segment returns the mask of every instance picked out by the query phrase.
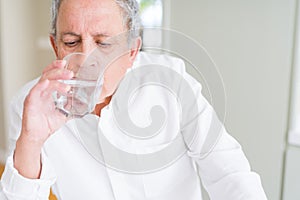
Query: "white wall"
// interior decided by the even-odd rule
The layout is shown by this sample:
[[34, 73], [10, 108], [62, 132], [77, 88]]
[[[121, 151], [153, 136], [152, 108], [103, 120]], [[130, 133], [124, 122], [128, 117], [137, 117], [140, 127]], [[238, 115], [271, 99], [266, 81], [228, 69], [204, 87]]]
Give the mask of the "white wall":
[[299, 171], [300, 167], [300, 150], [299, 146], [297, 147], [293, 146], [289, 146], [287, 150], [286, 162], [285, 169], [284, 188], [283, 195], [283, 199], [281, 200], [298, 200], [300, 196], [300, 189], [299, 191], [300, 185], [300, 175]]
[[286, 152], [285, 163], [283, 189], [283, 200], [295, 200], [299, 199], [300, 195], [300, 175], [299, 171], [300, 161], [300, 123], [299, 125], [300, 117], [300, 34], [300, 5], [298, 0], [295, 28], [295, 36], [293, 60], [292, 78], [290, 114], [289, 119], [288, 140], [289, 144]]
[[[18, 89], [28, 81], [38, 76], [47, 63], [48, 64], [50, 59], [54, 59], [49, 50], [43, 50], [37, 47], [37, 38], [42, 37], [47, 37], [49, 28], [49, 15], [46, 14], [50, 12], [50, 0], [45, 1], [29, 0], [24, 1], [16, 0], [0, 0], [1, 28], [0, 26], [1, 34], [1, 61], [0, 65], [1, 69], [1, 92], [4, 97], [0, 99], [3, 102], [4, 112], [0, 119], [3, 124], [7, 124], [7, 111], [9, 103], [11, 99]], [[5, 129], [0, 132], [0, 158], [3, 157], [3, 153], [2, 153], [7, 145], [4, 141], [6, 137], [4, 137], [7, 132], [7, 126], [0, 125]]]
[[187, 1], [177, 0], [171, 0], [171, 28], [178, 30], [192, 37], [205, 46], [219, 67], [225, 83], [227, 98], [227, 109], [226, 126], [229, 132], [240, 141], [253, 169], [261, 175], [264, 187], [269, 199], [280, 200], [282, 165], [287, 125], [292, 48], [295, 5], [295, 0], [253, 0], [249, 1], [233, 0], [191, 0]]
[[[5, 147], [6, 146], [5, 141], [6, 141], [4, 129], [4, 119], [3, 102], [2, 85], [0, 88], [0, 162], [4, 162], [3, 153], [3, 152], [1, 153]], [[0, 67], [2, 62], [1, 57], [1, 51], [2, 49], [0, 48]], [[1, 83], [2, 72], [1, 67], [0, 70], [0, 79]], [[0, 3], [0, 17], [1, 15], [1, 5]], [[0, 32], [0, 39], [1, 37], [1, 30]], [[0, 28], [1, 26], [1, 20], [0, 22]], [[1, 47], [1, 39], [0, 41], [0, 45]]]

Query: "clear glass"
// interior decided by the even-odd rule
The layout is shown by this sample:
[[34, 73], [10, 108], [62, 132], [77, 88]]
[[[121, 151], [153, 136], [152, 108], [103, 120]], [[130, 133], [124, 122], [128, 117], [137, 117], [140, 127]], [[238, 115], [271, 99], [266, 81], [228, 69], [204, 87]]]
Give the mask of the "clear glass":
[[58, 109], [64, 114], [68, 117], [82, 117], [87, 114], [92, 112], [96, 104], [99, 99], [101, 93], [103, 78], [103, 72], [104, 70], [103, 63], [101, 63], [101, 56], [94, 53], [87, 55], [83, 53], [73, 53], [68, 55], [63, 59], [67, 61], [65, 68], [74, 72], [74, 77], [69, 80], [61, 80], [59, 81], [71, 86], [71, 88], [67, 94], [62, 94], [58, 92], [54, 92], [53, 96], [56, 107]]

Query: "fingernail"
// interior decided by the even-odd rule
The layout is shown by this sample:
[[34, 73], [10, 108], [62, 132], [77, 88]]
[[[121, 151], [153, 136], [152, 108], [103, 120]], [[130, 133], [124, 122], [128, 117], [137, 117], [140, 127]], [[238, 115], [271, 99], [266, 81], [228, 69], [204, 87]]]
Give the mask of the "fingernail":
[[60, 60], [60, 64], [64, 66], [66, 65], [66, 60]]
[[71, 90], [71, 86], [69, 85], [67, 85], [66, 88], [66, 92], [69, 92]]
[[66, 61], [64, 60], [58, 60], [56, 61], [57, 65], [60, 65], [65, 66], [66, 65]]
[[73, 77], [74, 73], [73, 75], [73, 71], [67, 70], [66, 71], [65, 69], [64, 74], [69, 76], [72, 77]]

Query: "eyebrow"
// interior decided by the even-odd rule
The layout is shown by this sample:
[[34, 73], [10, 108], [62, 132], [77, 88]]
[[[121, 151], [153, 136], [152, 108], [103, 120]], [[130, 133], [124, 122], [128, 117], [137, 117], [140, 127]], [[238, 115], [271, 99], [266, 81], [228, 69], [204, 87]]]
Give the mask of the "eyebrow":
[[80, 37], [80, 35], [73, 32], [63, 32], [61, 35], [61, 36], [70, 35], [78, 37]]
[[[73, 32], [64, 32], [60, 35], [63, 35], [61, 36], [70, 35], [78, 37], [80, 37], [82, 36], [78, 34]], [[111, 36], [105, 33], [97, 33], [91, 36], [96, 37], [106, 37], [106, 38]]]
[[107, 37], [105, 38], [110, 37], [112, 37], [108, 34], [104, 33], [97, 33], [91, 36], [96, 37]]

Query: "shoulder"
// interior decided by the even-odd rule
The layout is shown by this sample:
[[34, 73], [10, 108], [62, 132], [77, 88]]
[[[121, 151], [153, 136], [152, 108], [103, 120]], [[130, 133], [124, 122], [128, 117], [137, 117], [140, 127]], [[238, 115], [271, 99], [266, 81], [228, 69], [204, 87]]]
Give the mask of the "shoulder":
[[23, 104], [25, 99], [29, 92], [38, 81], [40, 79], [38, 78], [35, 79], [27, 83], [22, 87], [17, 92], [12, 99], [10, 103], [10, 111], [14, 110], [15, 111], [20, 112], [20, 114], [22, 114], [23, 108]]
[[13, 151], [15, 144], [15, 142], [19, 136], [19, 135], [21, 128], [22, 121], [23, 107], [24, 100], [31, 89], [37, 82], [39, 78], [38, 78], [29, 82], [22, 87], [14, 96], [10, 102], [9, 108], [8, 111], [8, 130], [9, 134], [8, 135], [10, 143], [9, 144], [9, 152]]
[[197, 94], [201, 93], [202, 89], [202, 86], [197, 79], [196, 79], [186, 71], [186, 68], [185, 61], [181, 58], [166, 54], [167, 53], [159, 54], [160, 53], [145, 52], [141, 51], [138, 55], [134, 64], [132, 68], [134, 69], [143, 66], [148, 65], [152, 65], [163, 66], [175, 71], [176, 72], [184, 79]]
[[139, 52], [139, 53], [133, 66], [133, 68], [136, 68], [145, 65], [158, 65], [168, 67], [174, 70], [180, 74], [183, 74], [185, 71], [185, 65], [183, 60], [177, 57], [165, 54], [161, 54], [145, 52]]

